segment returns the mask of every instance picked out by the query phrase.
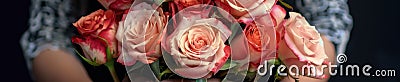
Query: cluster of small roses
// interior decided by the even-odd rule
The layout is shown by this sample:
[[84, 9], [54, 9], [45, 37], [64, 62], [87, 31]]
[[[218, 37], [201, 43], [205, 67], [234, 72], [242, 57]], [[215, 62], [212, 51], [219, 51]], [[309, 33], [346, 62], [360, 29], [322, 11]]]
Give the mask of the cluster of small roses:
[[[145, 64], [151, 64], [166, 55], [174, 60], [165, 60], [169, 68], [175, 73], [185, 78], [197, 79], [200, 78], [209, 78], [218, 72], [228, 59], [232, 60], [247, 60], [248, 70], [254, 72], [263, 61], [278, 58], [286, 65], [322, 65], [327, 57], [325, 53], [321, 37], [314, 27], [309, 25], [305, 18], [298, 13], [286, 11], [283, 7], [277, 4], [278, 0], [173, 0], [149, 1], [145, 0], [141, 1], [125, 0], [98, 0], [107, 10], [99, 10], [92, 13], [87, 16], [83, 17], [73, 24], [77, 29], [80, 35], [72, 37], [72, 42], [80, 45], [84, 54], [84, 58], [97, 65], [111, 61], [116, 57], [118, 62], [128, 66], [134, 65], [139, 61]], [[236, 22], [245, 25], [238, 30], [235, 26]], [[247, 48], [238, 48], [234, 45], [240, 45]]]

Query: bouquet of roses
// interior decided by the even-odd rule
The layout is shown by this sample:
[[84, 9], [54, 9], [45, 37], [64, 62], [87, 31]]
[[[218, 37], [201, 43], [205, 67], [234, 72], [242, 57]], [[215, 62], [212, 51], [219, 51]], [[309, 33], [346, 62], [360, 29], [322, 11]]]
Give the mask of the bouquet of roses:
[[[72, 42], [80, 45], [83, 55], [79, 54], [85, 61], [92, 65], [98, 66], [103, 64], [108, 67], [115, 81], [119, 81], [115, 73], [114, 67], [114, 63], [118, 62], [124, 65], [131, 81], [180, 81], [184, 80], [207, 81], [265, 81], [269, 78], [268, 74], [260, 75], [259, 71], [267, 71], [260, 65], [275, 64], [282, 64], [287, 66], [296, 65], [314, 65], [319, 66], [326, 63], [325, 59], [327, 58], [320, 34], [316, 31], [315, 27], [309, 25], [303, 16], [297, 13], [289, 11], [291, 7], [281, 1], [275, 0], [134, 0], [98, 0], [107, 10], [98, 10], [88, 15], [83, 17], [73, 24], [80, 33], [72, 38]], [[324, 75], [320, 74], [311, 77], [320, 78], [324, 78]], [[318, 70], [307, 73], [322, 73]]]

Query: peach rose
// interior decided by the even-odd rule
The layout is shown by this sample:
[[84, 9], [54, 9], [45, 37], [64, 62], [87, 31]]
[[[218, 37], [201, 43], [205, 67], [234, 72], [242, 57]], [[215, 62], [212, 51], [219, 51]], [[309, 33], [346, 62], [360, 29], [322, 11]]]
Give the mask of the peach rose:
[[[315, 28], [314, 26], [310, 26], [304, 17], [302, 17], [299, 13], [289, 12], [290, 16], [291, 17], [284, 22], [284, 26], [286, 30], [284, 35], [284, 39], [279, 45], [279, 57], [285, 64], [289, 66], [292, 65], [297, 65], [301, 67], [303, 65], [313, 65], [317, 66], [322, 65], [327, 57], [326, 53], [325, 52], [322, 40], [319, 33], [318, 32]], [[322, 73], [320, 69], [321, 68], [317, 68], [317, 74]]]
[[280, 43], [280, 40], [283, 39], [283, 35], [285, 34], [283, 34], [285, 30], [284, 27], [284, 23], [281, 23], [285, 21], [285, 16], [286, 16], [288, 11], [287, 11], [282, 7], [279, 5], [274, 5], [271, 10], [271, 13], [270, 14], [273, 20], [274, 21], [272, 21], [275, 27], [274, 27], [276, 31], [276, 39], [277, 41], [275, 42]]
[[269, 29], [271, 33], [265, 32], [260, 32], [259, 28], [264, 29], [266, 29], [267, 28], [262, 25], [255, 24], [254, 22], [252, 23], [248, 23], [243, 31], [244, 31], [244, 33], [248, 42], [249, 47], [250, 55], [249, 71], [253, 71], [252, 72], [256, 71], [262, 59], [263, 60], [275, 58], [275, 48], [276, 44], [274, 40], [275, 40], [274, 35], [276, 33], [272, 32], [274, 31], [272, 27]]
[[[247, 24], [251, 23], [256, 24], [259, 26], [262, 26], [262, 30], [264, 30], [260, 32], [264, 32], [267, 30], [271, 30], [271, 28], [274, 28], [277, 42], [281, 41], [280, 40], [283, 36], [282, 32], [284, 31], [282, 24], [283, 20], [284, 21], [286, 14], [287, 11], [282, 7], [280, 5], [276, 5], [275, 2], [271, 1], [268, 2], [270, 3], [265, 3], [263, 7], [260, 7], [260, 10], [246, 11], [242, 14], [240, 15], [236, 15], [236, 20], [239, 22]], [[231, 6], [221, 5], [220, 6], [221, 8], [225, 10], [233, 10], [230, 8], [223, 8], [225, 7], [229, 7]], [[229, 18], [229, 16], [223, 15], [223, 17], [228, 18]], [[231, 11], [230, 13], [233, 14], [235, 13]], [[274, 4], [269, 4], [271, 3], [273, 3]]]
[[[216, 5], [221, 8], [228, 12], [233, 16], [236, 18], [238, 18], [246, 15], [247, 13], [247, 17], [250, 17], [250, 15], [260, 15], [265, 14], [271, 9], [274, 4], [275, 6], [275, 4], [277, 0], [215, 0]], [[252, 14], [249, 14], [250, 13]]]
[[138, 60], [146, 64], [150, 64], [156, 60], [161, 56], [160, 45], [162, 34], [163, 29], [165, 25], [167, 22], [167, 17], [164, 15], [162, 10], [153, 8], [150, 4], [143, 2], [133, 7], [132, 9], [127, 15], [123, 24], [121, 23], [116, 36], [123, 46], [124, 54], [127, 58], [124, 59], [126, 60], [122, 60], [122, 58], [119, 58], [118, 62], [124, 63], [126, 65], [132, 65]]
[[73, 23], [73, 24], [77, 29], [80, 34], [96, 34], [96, 35], [100, 33], [100, 32], [108, 27], [109, 27], [115, 23], [115, 15], [113, 11], [109, 10], [105, 11], [100, 9], [88, 15], [80, 18], [77, 22]]
[[[173, 60], [171, 61], [166, 60], [167, 64], [171, 70], [172, 70], [177, 74], [183, 77], [195, 79], [200, 78], [208, 78], [212, 76], [210, 75], [216, 74], [226, 61], [230, 55], [229, 53], [224, 51], [229, 51], [229, 47], [224, 44], [225, 40], [231, 35], [231, 31], [220, 21], [214, 18], [195, 18], [197, 17], [189, 18], [183, 17], [182, 20], [173, 32], [166, 38], [165, 43], [163, 47], [171, 54], [166, 56], [172, 56]], [[172, 62], [176, 63], [176, 65], [168, 65], [168, 64]]]
[[115, 16], [114, 12], [110, 10], [104, 11], [100, 9], [92, 13], [87, 16], [82, 17], [76, 22], [72, 24], [76, 27], [76, 28], [80, 34], [80, 35], [72, 37], [72, 42], [80, 45], [85, 55], [85, 57], [91, 59], [95, 61], [99, 64], [104, 64], [106, 61], [105, 56], [106, 58], [106, 48], [108, 47], [110, 50], [114, 58], [119, 56], [117, 48], [117, 41], [115, 37], [117, 23], [116, 25], [115, 20]]
[[[249, 67], [250, 65], [249, 71], [253, 71], [257, 70], [257, 68], [262, 61], [271, 59], [276, 58], [276, 52], [277, 40], [275, 39], [279, 39], [276, 35], [276, 29], [280, 26], [277, 24], [282, 22], [285, 16], [286, 12], [283, 8], [278, 5], [274, 5], [271, 10], [271, 13], [265, 13], [264, 15], [260, 15], [255, 17], [241, 17], [237, 20], [247, 25], [244, 29], [244, 33], [248, 42], [249, 47], [250, 51], [250, 62]], [[246, 58], [244, 54], [242, 58]]]

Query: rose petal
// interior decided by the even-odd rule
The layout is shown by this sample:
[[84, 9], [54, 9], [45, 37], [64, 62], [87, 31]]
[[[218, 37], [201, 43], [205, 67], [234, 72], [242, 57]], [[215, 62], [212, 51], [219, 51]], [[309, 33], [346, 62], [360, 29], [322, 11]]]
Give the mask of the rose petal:
[[211, 72], [208, 70], [208, 66], [198, 66], [200, 67], [186, 68], [178, 68], [174, 70], [174, 72], [181, 76], [185, 77], [190, 78], [196, 79], [201, 78], [205, 76]]
[[100, 39], [96, 37], [92, 36], [82, 36], [84, 37], [79, 36], [75, 36], [71, 38], [72, 42], [77, 44], [80, 45], [84, 53], [86, 58], [91, 59], [93, 61], [94, 61], [99, 64], [103, 64], [106, 63], [106, 45], [103, 40]]
[[327, 57], [325, 53], [324, 48], [322, 44], [322, 40], [319, 34], [315, 29], [315, 27], [309, 25], [306, 21], [304, 17], [297, 13], [294, 13], [290, 12], [289, 14], [291, 15], [289, 19], [285, 22], [286, 33], [284, 35], [284, 39], [286, 44], [294, 54], [294, 55], [298, 57], [299, 61], [308, 62], [310, 62], [317, 65], [321, 65], [322, 63]]
[[[174, 59], [176, 64], [178, 64], [177, 67], [169, 67], [172, 69], [179, 75], [183, 76], [183, 77], [195, 79], [196, 78], [203, 78], [211, 72], [215, 74], [225, 63], [228, 58], [231, 54], [225, 54], [226, 49], [224, 43], [228, 38], [230, 36], [231, 32], [222, 22], [214, 18], [203, 18], [199, 16], [193, 16], [191, 17], [182, 17], [181, 20], [174, 31], [168, 36], [167, 41], [170, 45], [165, 47], [171, 49], [170, 54]], [[187, 71], [195, 69], [198, 71]], [[200, 42], [197, 46], [196, 42]]]
[[130, 66], [135, 64], [137, 60], [131, 57], [128, 56], [130, 55], [123, 54], [119, 56], [117, 60], [117, 62], [121, 63], [121, 64], [126, 66]]

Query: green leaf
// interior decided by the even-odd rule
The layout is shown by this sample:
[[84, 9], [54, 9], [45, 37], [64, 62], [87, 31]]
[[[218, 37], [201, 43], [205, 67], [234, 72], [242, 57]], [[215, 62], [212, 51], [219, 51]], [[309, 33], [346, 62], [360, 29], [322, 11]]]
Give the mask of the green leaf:
[[159, 64], [159, 60], [156, 60], [156, 61], [150, 64], [150, 66], [153, 71], [153, 74], [154, 72], [156, 76], [159, 76], [157, 77], [160, 81], [161, 78], [160, 75], [160, 71], [159, 67], [160, 69]]
[[201, 79], [196, 79], [196, 82], [207, 82], [207, 79], [203, 78], [199, 78]]
[[100, 66], [102, 64], [99, 64], [84, 57], [75, 49], [73, 50], [85, 61], [91, 65], [96, 66]]
[[164, 74], [171, 73], [173, 72], [169, 69], [164, 70], [161, 74], [160, 72], [159, 77], [162, 77]]
[[[232, 62], [231, 59], [228, 59], [225, 63], [220, 69], [221, 70], [227, 70], [231, 68], [232, 68], [238, 64], [236, 62]], [[231, 65], [232, 65], [232, 66], [231, 67]]]
[[293, 10], [293, 7], [289, 5], [289, 4], [281, 0], [278, 0], [283, 6], [292, 10]]
[[248, 71], [246, 77], [251, 78], [255, 78], [257, 74], [257, 72], [252, 72]]
[[276, 59], [272, 59], [267, 61], [268, 63], [268, 64], [281, 65], [282, 64], [280, 60], [278, 58]]

